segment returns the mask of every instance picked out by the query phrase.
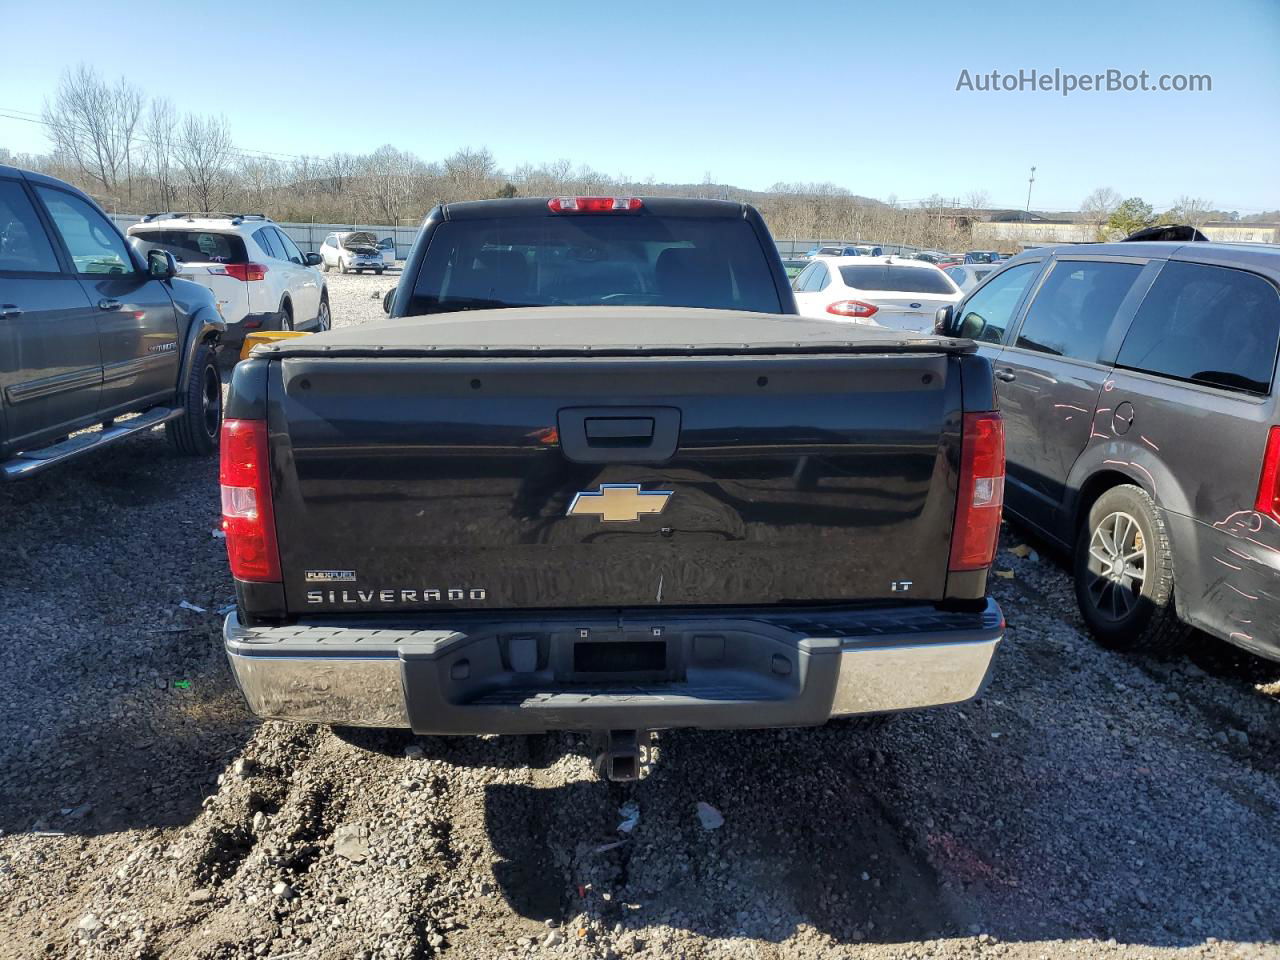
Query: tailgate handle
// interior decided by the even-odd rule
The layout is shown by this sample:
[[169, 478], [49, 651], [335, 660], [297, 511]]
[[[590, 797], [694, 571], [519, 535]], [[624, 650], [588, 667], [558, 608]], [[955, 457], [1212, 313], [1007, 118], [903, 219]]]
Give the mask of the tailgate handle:
[[561, 409], [558, 413], [558, 433], [563, 453], [569, 461], [585, 463], [628, 462], [633, 463], [665, 462], [674, 455], [679, 442], [681, 413], [677, 407], [578, 407]]
[[591, 417], [585, 419], [585, 436], [589, 446], [634, 446], [646, 447], [652, 442], [654, 435], [654, 419], [649, 418]]

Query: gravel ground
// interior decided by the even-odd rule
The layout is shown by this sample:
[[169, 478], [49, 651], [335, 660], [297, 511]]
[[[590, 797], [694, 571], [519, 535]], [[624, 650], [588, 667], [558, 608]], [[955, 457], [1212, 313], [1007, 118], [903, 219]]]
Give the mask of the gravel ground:
[[[173, 457], [158, 431], [66, 468], [0, 489], [0, 553], [5, 559], [0, 631], [0, 957], [205, 958], [614, 958], [1166, 957], [1280, 957], [1280, 756], [1276, 738], [1280, 668], [1203, 637], [1187, 657], [1129, 658], [1097, 649], [1082, 632], [1067, 576], [1052, 559], [1012, 555], [1020, 534], [1009, 530], [993, 584], [1011, 625], [991, 685], [979, 702], [900, 718], [872, 737], [846, 727], [746, 733], [666, 732], [651, 776], [631, 786], [593, 780], [586, 743], [572, 736], [449, 739], [256, 722], [244, 709], [219, 651], [219, 611], [232, 597], [217, 522], [215, 465]], [[327, 277], [338, 324], [377, 317], [388, 277]], [[724, 824], [707, 830], [697, 804], [711, 804]]]
[[397, 268], [380, 276], [372, 274], [341, 274], [333, 271], [323, 276], [329, 292], [334, 327], [348, 326], [386, 317], [382, 309], [382, 295], [399, 284], [401, 276], [401, 269]]

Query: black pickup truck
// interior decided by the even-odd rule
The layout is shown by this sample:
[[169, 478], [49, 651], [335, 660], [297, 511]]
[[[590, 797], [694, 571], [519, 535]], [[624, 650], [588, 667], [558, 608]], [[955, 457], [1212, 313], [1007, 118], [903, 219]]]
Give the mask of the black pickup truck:
[[221, 446], [224, 524], [238, 602], [223, 631], [233, 671], [252, 708], [262, 716], [342, 724], [410, 727], [419, 733], [470, 734], [577, 729], [597, 733], [602, 770], [614, 778], [635, 777], [647, 730], [690, 726], [720, 728], [801, 725], [964, 701], [980, 691], [1003, 631], [1003, 616], [985, 591], [1000, 518], [1005, 459], [990, 367], [969, 342], [797, 318], [780, 261], [761, 219], [749, 206], [711, 201], [567, 199], [462, 203], [433, 210], [408, 261], [389, 320], [257, 348], [234, 372]]
[[171, 254], [153, 250], [144, 261], [91, 198], [67, 183], [35, 173], [0, 165], [0, 479], [19, 479], [161, 424], [181, 453], [211, 455], [218, 442], [222, 392], [215, 353], [225, 325], [211, 293], [202, 287], [176, 278], [177, 266]]

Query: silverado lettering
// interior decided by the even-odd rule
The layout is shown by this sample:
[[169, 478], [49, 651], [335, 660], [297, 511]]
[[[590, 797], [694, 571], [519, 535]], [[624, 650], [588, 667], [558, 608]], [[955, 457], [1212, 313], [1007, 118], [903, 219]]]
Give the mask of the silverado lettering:
[[389, 604], [431, 603], [446, 600], [452, 602], [467, 601], [482, 601], [486, 599], [486, 590], [482, 588], [452, 588], [442, 591], [438, 589], [406, 589], [385, 588], [373, 590], [311, 590], [306, 592], [306, 603], [311, 604], [347, 604], [379, 602]]

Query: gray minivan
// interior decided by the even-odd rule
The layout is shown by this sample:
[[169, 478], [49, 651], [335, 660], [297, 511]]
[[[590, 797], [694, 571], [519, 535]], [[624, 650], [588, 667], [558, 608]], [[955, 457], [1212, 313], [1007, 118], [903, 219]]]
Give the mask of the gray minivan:
[[1280, 247], [1254, 244], [1125, 242], [1039, 248], [1010, 260], [972, 291], [956, 309], [939, 311], [943, 329], [976, 339], [993, 365], [1007, 435], [1007, 514], [1072, 552], [1080, 611], [1098, 641], [1113, 648], [1169, 646], [1186, 636], [1188, 624], [1268, 658], [1280, 659], [1280, 411], [1276, 373], [1280, 328]]

